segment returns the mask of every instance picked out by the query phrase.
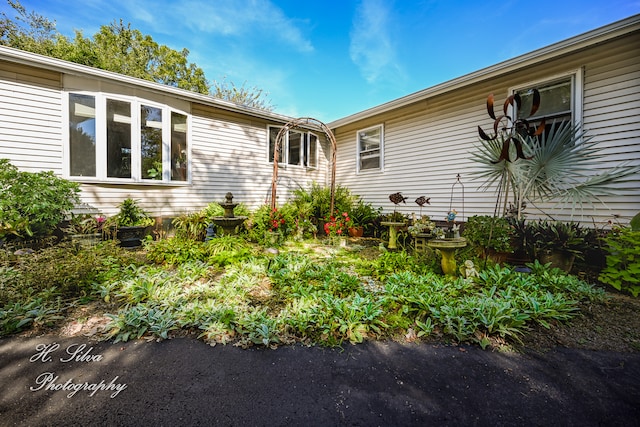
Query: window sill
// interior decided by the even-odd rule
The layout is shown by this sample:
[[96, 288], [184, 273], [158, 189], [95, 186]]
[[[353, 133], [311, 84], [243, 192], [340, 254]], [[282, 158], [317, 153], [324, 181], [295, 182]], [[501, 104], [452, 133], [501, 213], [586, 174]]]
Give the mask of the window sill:
[[378, 169], [364, 169], [358, 170], [356, 171], [356, 175], [367, 174], [381, 174], [385, 171], [381, 168], [376, 168]]
[[149, 180], [138, 181], [122, 179], [123, 180], [113, 179], [100, 179], [88, 177], [69, 177], [66, 179], [83, 184], [104, 185], [142, 186], [152, 186], [175, 187], [184, 187], [192, 185], [190, 181], [171, 181]]

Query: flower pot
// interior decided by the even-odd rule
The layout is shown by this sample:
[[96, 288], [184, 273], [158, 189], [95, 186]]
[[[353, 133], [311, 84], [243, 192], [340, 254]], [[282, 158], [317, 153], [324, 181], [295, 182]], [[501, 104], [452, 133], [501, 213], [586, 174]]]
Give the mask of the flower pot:
[[350, 238], [351, 237], [362, 237], [364, 233], [364, 227], [360, 226], [356, 226], [358, 227], [350, 227], [348, 230]]
[[488, 259], [497, 264], [501, 264], [505, 262], [506, 262], [507, 258], [508, 258], [509, 254], [508, 252], [499, 252], [493, 249], [486, 249], [486, 255]]
[[141, 246], [143, 240], [147, 233], [147, 226], [131, 226], [129, 227], [118, 227], [116, 237], [120, 242], [120, 246], [123, 247], [128, 248]]
[[552, 250], [543, 250], [538, 253], [538, 259], [541, 264], [551, 263], [551, 267], [558, 268], [566, 272], [570, 271], [573, 265], [575, 258], [575, 254], [564, 252]]

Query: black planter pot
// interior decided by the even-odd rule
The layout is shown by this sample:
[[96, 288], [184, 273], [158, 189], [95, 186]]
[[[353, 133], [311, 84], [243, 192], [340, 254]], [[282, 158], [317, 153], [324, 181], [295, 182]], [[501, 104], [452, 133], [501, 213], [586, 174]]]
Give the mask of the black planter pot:
[[141, 246], [143, 240], [147, 234], [147, 226], [132, 226], [128, 227], [118, 227], [116, 237], [120, 242], [120, 246], [128, 248]]

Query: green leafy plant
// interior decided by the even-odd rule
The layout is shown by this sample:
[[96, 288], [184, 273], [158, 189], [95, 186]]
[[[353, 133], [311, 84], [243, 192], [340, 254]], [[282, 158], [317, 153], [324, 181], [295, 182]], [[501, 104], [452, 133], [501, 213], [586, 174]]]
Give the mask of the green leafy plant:
[[613, 231], [606, 239], [606, 268], [604, 268], [599, 276], [599, 280], [604, 283], [608, 284], [619, 290], [627, 292], [636, 297], [640, 294], [640, 231], [634, 231], [633, 229], [625, 227]]
[[573, 222], [563, 222], [557, 221], [553, 222], [545, 221], [538, 221], [528, 224], [533, 230], [534, 247], [536, 252], [545, 251], [556, 251], [568, 254], [572, 254], [579, 258], [583, 256], [586, 247], [585, 244], [586, 231], [579, 223]]
[[[494, 100], [491, 94], [487, 100], [487, 112], [494, 121], [494, 135], [488, 135], [479, 127], [479, 135], [482, 142], [472, 154], [472, 159], [482, 165], [482, 169], [475, 173], [479, 178], [484, 178], [486, 188], [497, 183], [498, 193], [498, 206], [502, 205], [502, 214], [506, 215], [508, 211], [507, 203], [510, 199], [513, 203], [511, 210], [516, 217], [520, 219], [528, 202], [557, 201], [571, 205], [573, 209], [584, 204], [599, 200], [600, 196], [614, 194], [616, 190], [613, 184], [630, 175], [640, 171], [640, 167], [621, 165], [595, 175], [593, 170], [601, 170], [601, 165], [604, 155], [600, 153], [601, 149], [581, 128], [568, 121], [552, 126], [546, 132], [544, 120], [535, 130], [526, 119], [512, 120], [509, 115], [509, 107], [521, 108], [521, 101], [518, 94], [509, 97], [504, 104], [504, 114], [499, 116], [494, 113]], [[540, 94], [535, 89], [530, 115], [533, 115], [544, 100], [540, 98]]]
[[154, 219], [143, 209], [139, 206], [138, 201], [131, 198], [126, 198], [119, 206], [119, 212], [116, 216], [112, 217], [107, 220], [108, 225], [115, 225], [119, 227], [150, 226], [154, 224]]
[[403, 214], [404, 213], [398, 211], [394, 211], [393, 213], [382, 215], [380, 219], [381, 221], [394, 222], [403, 222], [403, 223], [408, 221], [408, 219], [407, 215]]
[[102, 216], [95, 216], [87, 214], [83, 214], [81, 215], [72, 215], [67, 227], [65, 227], [64, 232], [71, 234], [93, 234], [102, 232], [102, 229], [106, 218]]
[[202, 211], [188, 213], [184, 213], [173, 219], [172, 224], [176, 233], [176, 237], [200, 241], [204, 240], [206, 235], [206, 231], [208, 224], [207, 214], [204, 210]]
[[480, 215], [474, 215], [468, 219], [465, 225], [463, 235], [470, 243], [484, 250], [492, 250], [498, 252], [513, 252], [511, 244], [512, 236], [512, 228], [506, 218]]
[[[294, 203], [304, 202], [309, 204], [311, 214], [316, 220], [320, 220], [331, 214], [330, 209], [331, 192], [329, 187], [322, 186], [314, 182], [310, 185], [308, 189], [301, 188], [297, 189], [293, 192], [294, 198]], [[335, 196], [334, 211], [339, 212], [350, 212], [352, 208], [356, 203], [357, 197], [353, 195], [350, 190], [346, 187], [338, 185], [335, 189]]]
[[427, 234], [432, 232], [436, 227], [436, 223], [430, 219], [430, 217], [424, 214], [422, 217], [411, 222], [411, 224], [408, 228], [408, 232], [413, 236], [420, 234], [426, 233]]
[[273, 244], [270, 240], [270, 233], [279, 233], [279, 240], [282, 240], [289, 236], [295, 229], [295, 225], [296, 221], [292, 207], [288, 204], [274, 210], [268, 205], [262, 205], [251, 215], [246, 225], [248, 229], [249, 236], [252, 240], [262, 244], [269, 245]]
[[365, 231], [371, 227], [376, 218], [381, 214], [382, 208], [374, 208], [371, 203], [365, 203], [362, 199], [358, 199], [358, 200], [352, 207], [348, 212], [354, 226], [360, 226], [364, 227]]
[[78, 202], [80, 189], [78, 184], [55, 176], [52, 171], [47, 171], [35, 173], [20, 171], [6, 159], [0, 159], [0, 239], [14, 237], [26, 238], [48, 236], [52, 234], [57, 226]]
[[347, 236], [347, 232], [349, 227], [350, 227], [354, 224], [346, 211], [341, 213], [335, 213], [335, 214], [325, 218], [324, 231], [327, 236], [334, 237]]

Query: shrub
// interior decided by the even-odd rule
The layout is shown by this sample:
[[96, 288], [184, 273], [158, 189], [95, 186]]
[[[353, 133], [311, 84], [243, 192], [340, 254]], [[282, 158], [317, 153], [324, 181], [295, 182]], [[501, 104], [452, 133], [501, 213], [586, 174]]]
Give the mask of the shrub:
[[172, 224], [175, 230], [176, 236], [180, 238], [201, 241], [205, 239], [208, 222], [205, 210], [201, 211], [182, 214], [172, 220]]
[[599, 277], [600, 281], [610, 285], [619, 290], [626, 291], [636, 297], [640, 294], [640, 231], [634, 231], [630, 228], [623, 228], [618, 230], [614, 230], [606, 239], [606, 250], [608, 254], [606, 258], [606, 268], [603, 269]]
[[79, 200], [79, 184], [55, 176], [50, 170], [36, 173], [26, 172], [21, 172], [6, 159], [0, 159], [0, 239], [11, 236], [26, 237], [44, 237], [52, 234], [56, 227]]
[[294, 216], [294, 209], [291, 204], [287, 204], [280, 208], [273, 209], [268, 205], [263, 205], [256, 210], [251, 216], [247, 225], [249, 236], [251, 240], [262, 244], [269, 244], [268, 232], [275, 232], [280, 233], [281, 238], [285, 238], [291, 234], [295, 229], [296, 218]]
[[226, 236], [218, 237], [206, 242], [195, 241], [176, 236], [171, 238], [154, 241], [150, 239], [145, 242], [145, 247], [148, 259], [158, 264], [180, 265], [193, 261], [197, 261], [206, 262], [222, 266], [247, 258], [251, 253], [249, 246], [243, 238], [239, 236]]
[[363, 226], [368, 233], [369, 229], [378, 216], [381, 214], [382, 208], [374, 208], [372, 204], [363, 202], [360, 198], [352, 207], [349, 213], [352, 220], [355, 226]]
[[[294, 203], [301, 203], [305, 202], [310, 204], [310, 213], [316, 219], [321, 219], [331, 214], [330, 209], [331, 191], [330, 187], [324, 187], [314, 182], [308, 189], [300, 188], [294, 191]], [[334, 212], [350, 212], [357, 201], [357, 197], [351, 194], [348, 188], [339, 185], [335, 187], [334, 200]]]
[[473, 245], [483, 249], [491, 249], [497, 252], [512, 252], [511, 240], [512, 236], [512, 229], [507, 219], [503, 217], [496, 217], [475, 215], [469, 218], [464, 228], [463, 236]]

